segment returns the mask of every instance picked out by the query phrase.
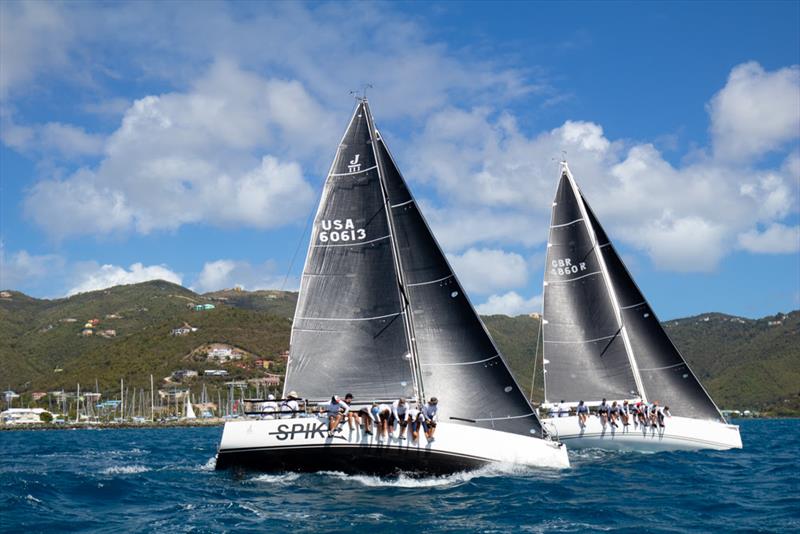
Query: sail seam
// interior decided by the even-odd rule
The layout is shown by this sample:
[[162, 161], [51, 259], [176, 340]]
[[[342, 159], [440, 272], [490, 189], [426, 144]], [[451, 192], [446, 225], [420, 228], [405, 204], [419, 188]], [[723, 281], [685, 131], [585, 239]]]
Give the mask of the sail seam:
[[412, 287], [432, 284], [446, 280], [453, 277], [455, 275], [451, 274], [442, 278], [430, 281], [410, 284], [406, 284], [406, 287]]
[[482, 360], [467, 362], [443, 363], [421, 363], [421, 366], [427, 367], [434, 366], [453, 366], [472, 365], [489, 361], [499, 357], [499, 353], [493, 356]]
[[552, 280], [547, 282], [550, 283], [566, 283], [576, 281], [586, 277], [598, 274], [602, 274], [602, 272], [600, 271], [595, 271], [578, 277], [566, 280]]
[[583, 218], [579, 218], [579, 219], [574, 220], [567, 223], [556, 225], [551, 225], [550, 228], [558, 228], [562, 227], [569, 226], [578, 222], [580, 222], [584, 220]]
[[295, 320], [322, 321], [367, 321], [393, 317], [404, 314], [404, 310], [396, 313], [386, 315], [370, 317], [356, 318], [333, 318], [311, 317], [295, 317]]
[[345, 246], [356, 246], [363, 245], [383, 240], [387, 239], [391, 237], [391, 235], [387, 235], [385, 236], [367, 241], [356, 242], [352, 241], [345, 243], [336, 244], [316, 245], [312, 245], [313, 248], [342, 247]]
[[390, 203], [390, 207], [393, 208], [401, 207], [408, 204], [415, 202], [415, 201], [416, 200], [412, 199], [401, 203], [392, 205]]
[[373, 166], [359, 171], [354, 172], [342, 173], [330, 173], [329, 175], [330, 177], [347, 176], [351, 176], [353, 175], [365, 173], [369, 171], [373, 170], [377, 168], [377, 164]]
[[556, 344], [577, 344], [588, 343], [610, 339], [614, 338], [618, 335], [613, 333], [613, 335], [586, 340], [570, 341], [562, 341], [544, 340], [543, 343]]

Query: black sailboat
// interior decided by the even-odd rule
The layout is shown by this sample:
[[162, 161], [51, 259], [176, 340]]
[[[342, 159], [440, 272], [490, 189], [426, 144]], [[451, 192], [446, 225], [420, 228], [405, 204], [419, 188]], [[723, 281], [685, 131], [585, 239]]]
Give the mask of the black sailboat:
[[365, 433], [362, 428], [347, 428], [331, 438], [324, 434], [325, 422], [313, 417], [288, 420], [239, 421], [226, 423], [216, 466], [243, 465], [264, 470], [336, 470], [385, 474], [397, 471], [450, 472], [494, 462], [561, 467], [569, 466], [564, 447], [548, 439], [534, 410], [518, 386], [439, 247], [375, 125], [366, 99], [360, 99], [334, 158], [314, 222], [291, 337], [285, 392], [296, 391], [311, 404], [325, 402], [334, 394], [353, 393], [353, 406], [392, 402], [401, 396], [418, 405], [434, 395], [439, 400], [439, 421], [434, 441], [405, 439], [396, 429], [386, 438]]
[[727, 424], [711, 398], [669, 338], [580, 191], [566, 163], [562, 163], [561, 176], [553, 205], [544, 284], [543, 336], [545, 380], [545, 406], [561, 400], [574, 407], [581, 399], [589, 406], [596, 406], [606, 399], [608, 404], [660, 403], [655, 409], [662, 410], [668, 404], [670, 417], [664, 416], [663, 425], [641, 424], [634, 417], [628, 426], [603, 424], [599, 418], [592, 418], [582, 427], [576, 417], [553, 417], [546, 420], [547, 426], [572, 446], [656, 450], [742, 447], [737, 427]]

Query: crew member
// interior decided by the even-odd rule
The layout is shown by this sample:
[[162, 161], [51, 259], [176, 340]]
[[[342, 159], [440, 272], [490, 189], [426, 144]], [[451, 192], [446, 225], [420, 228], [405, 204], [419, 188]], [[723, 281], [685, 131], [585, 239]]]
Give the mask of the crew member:
[[426, 437], [429, 442], [431, 442], [435, 439], [433, 435], [436, 429], [438, 418], [438, 399], [435, 397], [431, 397], [426, 405], [422, 408], [421, 413], [423, 420], [422, 422]]
[[398, 439], [405, 440], [406, 428], [408, 423], [406, 417], [408, 407], [405, 398], [401, 397], [392, 403], [392, 408], [391, 419], [389, 424], [393, 432], [395, 421], [398, 425], [399, 431]]
[[280, 406], [281, 418], [294, 418], [299, 410], [298, 396], [295, 390], [289, 392], [286, 399], [282, 401]]
[[335, 431], [339, 431], [338, 425], [349, 412], [349, 405], [342, 400], [339, 396], [335, 395], [331, 397], [331, 402], [324, 407], [327, 413], [329, 424], [328, 437], [333, 437]]
[[589, 408], [585, 405], [583, 400], [581, 400], [578, 405], [576, 409], [576, 413], [578, 417], [580, 427], [585, 427], [587, 421], [589, 416]]

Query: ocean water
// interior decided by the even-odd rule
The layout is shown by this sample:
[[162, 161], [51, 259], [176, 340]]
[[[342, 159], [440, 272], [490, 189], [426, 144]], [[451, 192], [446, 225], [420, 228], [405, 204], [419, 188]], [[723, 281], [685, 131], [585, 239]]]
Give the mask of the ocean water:
[[572, 469], [560, 471], [523, 469], [503, 465], [445, 477], [421, 479], [348, 476], [338, 473], [308, 474], [274, 474], [215, 472], [213, 459], [222, 428], [73, 430], [0, 432], [0, 532], [350, 532], [620, 532], [800, 532], [800, 468], [800, 420], [739, 420], [745, 446], [741, 451], [642, 454], [595, 451], [571, 451]]

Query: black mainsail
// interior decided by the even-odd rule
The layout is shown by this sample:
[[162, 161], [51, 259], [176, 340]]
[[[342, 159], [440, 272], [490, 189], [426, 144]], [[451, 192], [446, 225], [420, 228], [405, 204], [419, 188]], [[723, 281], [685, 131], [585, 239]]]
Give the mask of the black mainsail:
[[544, 319], [543, 325], [546, 401], [577, 400], [597, 401], [603, 398], [618, 400], [640, 398], [659, 401], [669, 405], [673, 414], [693, 418], [722, 420], [721, 414], [668, 337], [564, 164], [553, 208], [545, 278]]
[[368, 104], [363, 98], [358, 105], [332, 166], [317, 214], [301, 286], [300, 296], [292, 331], [291, 348], [285, 387], [315, 401], [327, 398], [334, 392], [350, 391], [363, 400], [395, 398], [402, 395], [419, 400], [426, 396], [438, 396], [440, 420], [527, 435], [543, 436], [542, 426], [531, 406], [514, 379], [448, 263], [372, 121]]
[[405, 310], [398, 289], [398, 280], [384, 195], [371, 139], [366, 103], [362, 102], [356, 108], [337, 152], [326, 182], [314, 223], [292, 329], [285, 392], [295, 390], [303, 397], [316, 401], [328, 399], [332, 393], [352, 392], [358, 400], [386, 400], [402, 396], [413, 397], [413, 380], [404, 317]]

